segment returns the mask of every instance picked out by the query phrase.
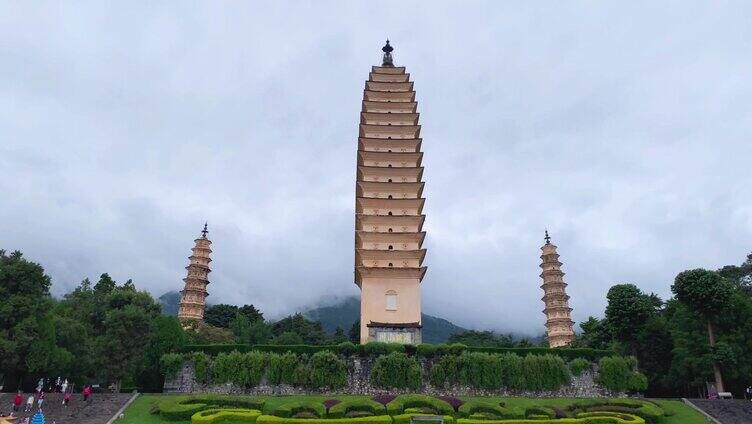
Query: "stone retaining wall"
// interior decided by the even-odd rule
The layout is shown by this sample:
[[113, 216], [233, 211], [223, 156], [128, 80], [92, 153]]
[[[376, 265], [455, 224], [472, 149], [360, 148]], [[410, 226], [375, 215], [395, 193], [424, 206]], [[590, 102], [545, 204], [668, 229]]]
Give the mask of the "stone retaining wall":
[[[193, 366], [191, 362], [186, 362], [176, 378], [165, 382], [164, 391], [170, 393], [207, 393], [230, 394], [269, 395], [323, 394], [355, 394], [370, 395], [388, 392], [390, 393], [415, 392], [414, 390], [382, 389], [371, 386], [369, 379], [370, 373], [374, 362], [373, 358], [350, 357], [346, 359], [348, 368], [348, 379], [346, 387], [333, 391], [283, 385], [270, 385], [263, 379], [260, 385], [250, 388], [239, 387], [232, 384], [202, 385], [195, 382]], [[457, 386], [439, 388], [431, 386], [425, 377], [423, 387], [417, 392], [440, 396], [492, 396], [549, 397], [578, 397], [589, 398], [623, 396], [623, 393], [613, 393], [600, 386], [593, 381], [595, 372], [587, 371], [577, 377], [573, 376], [570, 384], [555, 391], [532, 391], [500, 389], [496, 390], [486, 390], [469, 387]], [[432, 360], [422, 359], [423, 375], [428, 377], [432, 364]]]

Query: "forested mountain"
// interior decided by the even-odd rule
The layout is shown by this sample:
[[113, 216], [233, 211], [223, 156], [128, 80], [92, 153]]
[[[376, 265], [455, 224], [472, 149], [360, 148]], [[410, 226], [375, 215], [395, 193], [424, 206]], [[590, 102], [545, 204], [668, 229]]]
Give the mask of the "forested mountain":
[[[304, 312], [305, 316], [310, 319], [321, 322], [326, 330], [331, 333], [338, 327], [342, 328], [344, 331], [348, 331], [354, 323], [359, 319], [360, 311], [360, 300], [356, 297], [347, 297], [333, 305], [317, 307]], [[432, 316], [426, 314], [422, 314], [422, 321], [423, 327], [422, 331], [423, 341], [427, 343], [445, 343], [452, 334], [466, 331], [466, 329], [458, 326], [445, 319]]]
[[[347, 297], [333, 305], [316, 307], [309, 309], [302, 314], [307, 318], [316, 321], [320, 321], [328, 333], [333, 334], [338, 326], [347, 334], [354, 322], [358, 320], [360, 312], [360, 303], [357, 297]], [[422, 318], [423, 324], [423, 341], [427, 343], [445, 343], [452, 334], [464, 332], [466, 329], [458, 326], [445, 319], [424, 314]], [[170, 291], [159, 297], [159, 301], [162, 305], [164, 314], [176, 316], [179, 302], [179, 292]]]

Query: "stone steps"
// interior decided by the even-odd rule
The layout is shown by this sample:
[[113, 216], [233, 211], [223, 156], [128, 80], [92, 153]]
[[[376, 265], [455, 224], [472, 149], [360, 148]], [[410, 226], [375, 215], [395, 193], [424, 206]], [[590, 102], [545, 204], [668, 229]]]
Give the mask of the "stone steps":
[[[105, 424], [130, 398], [133, 394], [94, 393], [88, 402], [83, 402], [83, 396], [79, 393], [74, 394], [67, 408], [62, 405], [63, 395], [59, 393], [47, 393], [42, 408], [46, 423], [69, 424], [67, 423], [84, 424]], [[0, 393], [0, 414], [6, 414], [11, 411], [15, 393]], [[13, 422], [22, 422], [25, 417], [34, 415], [37, 411], [37, 403], [30, 413], [23, 412], [24, 404], [16, 415], [20, 418]], [[24, 403], [29, 395], [24, 394]]]
[[748, 400], [735, 399], [731, 400], [688, 399], [688, 401], [715, 419], [722, 424], [748, 424], [752, 423], [752, 402]]

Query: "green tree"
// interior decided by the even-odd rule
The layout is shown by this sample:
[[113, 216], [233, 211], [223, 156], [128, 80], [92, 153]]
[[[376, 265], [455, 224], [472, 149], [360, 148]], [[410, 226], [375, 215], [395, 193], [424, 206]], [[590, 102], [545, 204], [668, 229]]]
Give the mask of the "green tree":
[[8, 255], [4, 250], [0, 250], [0, 315], [0, 369], [13, 378], [32, 372], [56, 371], [65, 367], [70, 360], [70, 353], [56, 346], [54, 318], [51, 312], [54, 304], [49, 293], [50, 279], [39, 264], [27, 261], [19, 251], [15, 251]]
[[345, 335], [344, 331], [341, 327], [337, 326], [333, 335], [331, 339], [331, 343], [333, 344], [337, 344], [348, 341], [348, 337]]
[[235, 317], [240, 310], [237, 306], [225, 304], [216, 304], [218, 305], [213, 305], [206, 308], [204, 316], [204, 322], [209, 325], [221, 328], [229, 328], [230, 323]]
[[235, 336], [238, 343], [255, 345], [256, 344], [263, 344], [267, 343], [271, 337], [271, 330], [268, 324], [263, 321], [263, 319], [250, 320], [248, 315], [238, 311], [235, 318], [230, 323], [230, 329]]
[[288, 331], [274, 337], [271, 341], [272, 344], [279, 345], [298, 345], [305, 344], [304, 340], [297, 332]]
[[581, 332], [576, 341], [576, 346], [586, 347], [596, 349], [607, 349], [611, 341], [611, 334], [609, 330], [606, 326], [603, 320], [590, 316], [586, 321], [580, 323]]
[[277, 337], [288, 332], [296, 334], [302, 339], [304, 344], [319, 345], [327, 344], [329, 338], [320, 322], [308, 320], [301, 313], [296, 313], [272, 324], [272, 333]]
[[259, 321], [263, 321], [263, 315], [254, 305], [250, 304], [249, 305], [245, 305], [239, 308], [239, 312], [244, 315], [253, 323]]
[[153, 330], [149, 342], [145, 357], [146, 361], [145, 369], [141, 372], [137, 381], [139, 387], [153, 391], [160, 391], [163, 385], [163, 376], [160, 370], [160, 360], [164, 354], [180, 352], [187, 342], [187, 337], [179, 321], [175, 317], [163, 315], [157, 315], [153, 320]]
[[629, 354], [635, 354], [638, 349], [637, 336], [648, 320], [655, 315], [654, 301], [633, 284], [619, 284], [611, 287], [607, 294], [607, 306], [605, 312], [605, 323], [613, 338], [625, 344]]
[[480, 347], [514, 347], [513, 337], [509, 335], [498, 335], [490, 331], [483, 331], [469, 330], [460, 333], [456, 333], [451, 335], [448, 340], [448, 344], [460, 343], [467, 346]]
[[[711, 350], [716, 348], [716, 340], [713, 323], [724, 310], [730, 306], [733, 294], [733, 286], [716, 272], [703, 269], [695, 269], [682, 272], [677, 275], [672, 290], [678, 301], [685, 305], [692, 311], [701, 316], [707, 327], [708, 340]], [[723, 379], [719, 363], [715, 358], [711, 361], [717, 390], [724, 391]]]
[[359, 319], [354, 322], [349, 331], [348, 336], [350, 341], [355, 344], [359, 344], [360, 342], [360, 319]]

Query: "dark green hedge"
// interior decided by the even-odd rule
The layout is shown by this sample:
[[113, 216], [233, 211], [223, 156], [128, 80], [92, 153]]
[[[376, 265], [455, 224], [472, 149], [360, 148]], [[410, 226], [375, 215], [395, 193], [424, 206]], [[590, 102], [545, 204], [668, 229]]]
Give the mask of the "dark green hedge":
[[183, 352], [194, 352], [199, 351], [211, 355], [236, 351], [243, 353], [254, 350], [259, 351], [283, 354], [288, 352], [311, 355], [320, 351], [330, 351], [348, 356], [354, 354], [362, 356], [377, 356], [394, 352], [403, 352], [409, 355], [428, 357], [451, 355], [458, 355], [465, 351], [472, 352], [497, 353], [495, 354], [513, 353], [523, 357], [529, 354], [540, 355], [550, 354], [560, 357], [568, 362], [577, 358], [582, 358], [592, 361], [597, 361], [602, 358], [613, 355], [613, 351], [584, 348], [550, 348], [540, 347], [518, 348], [468, 347], [461, 344], [439, 344], [435, 345], [423, 344], [416, 346], [373, 342], [363, 345], [356, 345], [347, 342], [337, 345], [324, 345], [320, 346], [306, 345], [254, 345], [236, 344], [186, 345]]

